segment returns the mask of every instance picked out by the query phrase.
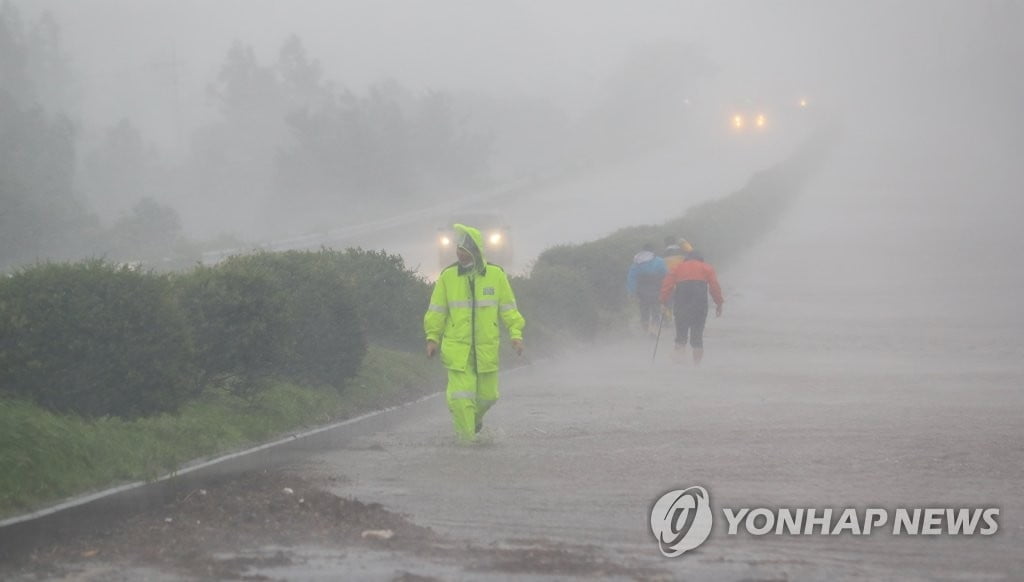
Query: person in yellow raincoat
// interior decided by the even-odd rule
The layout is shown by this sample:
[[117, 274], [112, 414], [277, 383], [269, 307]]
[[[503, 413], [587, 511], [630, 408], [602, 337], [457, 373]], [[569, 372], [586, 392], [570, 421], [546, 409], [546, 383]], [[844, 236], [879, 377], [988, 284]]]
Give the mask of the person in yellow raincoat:
[[458, 261], [441, 271], [435, 284], [424, 320], [427, 356], [431, 359], [439, 350], [443, 365], [448, 369], [447, 401], [458, 437], [465, 441], [473, 441], [481, 429], [483, 416], [498, 399], [499, 345], [500, 341], [499, 318], [507, 328], [514, 348], [520, 356], [523, 348], [522, 334], [525, 321], [517, 308], [514, 295], [505, 272], [500, 266], [487, 263], [483, 251], [483, 239], [478, 229], [456, 223], [454, 227]]

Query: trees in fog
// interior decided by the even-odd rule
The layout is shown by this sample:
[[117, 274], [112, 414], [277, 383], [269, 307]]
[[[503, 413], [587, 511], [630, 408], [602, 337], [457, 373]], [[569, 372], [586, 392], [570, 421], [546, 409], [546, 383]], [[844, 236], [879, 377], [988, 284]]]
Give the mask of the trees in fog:
[[[11, 3], [0, 4], [0, 270], [42, 259], [74, 259], [96, 255], [119, 261], [166, 258], [179, 242], [182, 228], [176, 211], [148, 199], [156, 163], [139, 130], [126, 119], [107, 131], [99, 145], [79, 164], [79, 131], [66, 112], [75, 110], [75, 93], [70, 68], [60, 46], [60, 29], [52, 16], [44, 15], [34, 24], [28, 27]], [[89, 203], [100, 203], [122, 214], [110, 227], [104, 227], [92, 211]]]
[[325, 81], [319, 62], [308, 55], [300, 39], [294, 36], [285, 41], [273, 64], [260, 63], [251, 47], [238, 42], [231, 47], [210, 90], [221, 118], [196, 132], [194, 159], [198, 190], [215, 212], [235, 214], [238, 229], [267, 232], [308, 229], [311, 222], [331, 216], [322, 226], [334, 226], [365, 218], [395, 204], [406, 204], [426, 193], [450, 190], [476, 183], [486, 172], [489, 156], [489, 137], [469, 130], [450, 95], [435, 90], [419, 96], [391, 79], [373, 85], [362, 95]]
[[280, 152], [277, 168], [283, 203], [311, 203], [340, 212], [340, 220], [365, 218], [365, 212], [379, 211], [383, 204], [409, 204], [423, 198], [479, 183], [487, 171], [490, 141], [485, 134], [472, 133], [461, 123], [451, 97], [443, 92], [430, 92], [421, 96], [414, 95], [396, 82], [388, 81], [372, 86], [365, 97], [344, 91], [317, 108], [302, 108], [287, 117], [293, 144]]
[[126, 212], [142, 197], [150, 195], [150, 181], [154, 166], [158, 160], [155, 152], [147, 146], [140, 130], [129, 119], [123, 119], [106, 131], [98, 144], [84, 155], [79, 183], [90, 201], [97, 206], [105, 208], [109, 214], [117, 215]]
[[152, 266], [160, 266], [159, 261], [172, 259], [180, 244], [184, 242], [181, 219], [177, 211], [150, 198], [142, 198], [135, 203], [130, 212], [123, 214], [104, 234], [104, 241], [106, 245], [106, 254], [123, 261], [129, 261], [133, 259], [147, 259]]
[[50, 113], [43, 106], [47, 100], [41, 98], [40, 85], [53, 89], [63, 73], [59, 48], [59, 35], [51, 18], [45, 18], [33, 27], [25, 27], [18, 11], [6, 1], [0, 7], [0, 268], [42, 256], [60, 254], [86, 227], [89, 220], [73, 193], [75, 158], [75, 133], [71, 121], [63, 115]]
[[[69, 62], [61, 47], [59, 23], [48, 14], [28, 25], [11, 2], [0, 3], [0, 269], [42, 258], [75, 258], [100, 255], [117, 261], [164, 260], [180, 249], [184, 232], [181, 216], [171, 206], [191, 209], [193, 219], [209, 217], [205, 235], [231, 231], [252, 238], [321, 226], [336, 226], [427, 197], [424, 193], [449, 190], [475, 183], [486, 171], [490, 150], [487, 136], [469, 131], [451, 96], [438, 91], [417, 95], [394, 81], [379, 82], [361, 95], [325, 80], [319, 61], [309, 56], [298, 36], [286, 39], [272, 64], [261, 63], [250, 46], [235, 42], [207, 90], [218, 117], [193, 132], [191, 153], [183, 160], [166, 160], [125, 110], [122, 120], [98, 132], [67, 113], [77, 113], [76, 92]], [[83, 145], [79, 129], [99, 137]]]
[[74, 134], [71, 123], [64, 117], [51, 118], [38, 107], [24, 108], [8, 92], [0, 89], [0, 268], [44, 256], [59, 255], [70, 246], [85, 227], [87, 220], [86, 214], [73, 195], [72, 185], [75, 161]]
[[[321, 66], [295, 35], [287, 39], [269, 62], [262, 61], [253, 47], [238, 41], [230, 47], [206, 89], [215, 116], [198, 127], [177, 128], [177, 133], [191, 137], [184, 157], [164, 156], [145, 122], [131, 119], [132, 111], [115, 112], [115, 124], [79, 118], [78, 96], [70, 61], [62, 49], [59, 22], [46, 14], [29, 25], [9, 1], [0, 3], [0, 269], [40, 257], [69, 258], [102, 256], [119, 261], [161, 261], [180, 253], [184, 231], [204, 238], [230, 233], [252, 241], [337, 227], [470, 194], [495, 184], [556, 176], [630, 155], [678, 137], [680, 125], [664, 121], [687, 114], [682, 105], [707, 67], [699, 54], [686, 47], [656, 44], [626, 60], [589, 106], [562, 108], [540, 97], [413, 90], [392, 79], [357, 90], [327, 79]], [[132, 89], [113, 81], [103, 88], [113, 96]]]
[[47, 13], [33, 23], [25, 23], [19, 10], [8, 1], [4, 0], [0, 5], [0, 89], [23, 107], [38, 106], [51, 113], [66, 112], [73, 107], [75, 90], [67, 57], [62, 48], [60, 29], [55, 19]]

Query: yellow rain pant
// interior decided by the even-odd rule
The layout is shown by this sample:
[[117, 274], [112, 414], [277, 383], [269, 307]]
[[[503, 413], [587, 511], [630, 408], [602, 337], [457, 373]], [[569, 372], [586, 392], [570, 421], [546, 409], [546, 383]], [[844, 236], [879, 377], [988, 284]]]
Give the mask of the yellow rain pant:
[[471, 442], [476, 439], [476, 424], [497, 400], [499, 396], [498, 389], [498, 372], [476, 373], [471, 367], [465, 371], [449, 370], [446, 397], [449, 409], [451, 413], [456, 433], [461, 440]]

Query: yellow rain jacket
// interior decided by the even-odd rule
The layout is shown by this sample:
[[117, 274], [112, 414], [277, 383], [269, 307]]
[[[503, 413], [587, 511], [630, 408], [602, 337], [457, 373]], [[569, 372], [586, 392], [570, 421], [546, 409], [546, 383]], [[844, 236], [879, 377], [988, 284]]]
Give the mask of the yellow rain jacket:
[[467, 249], [474, 255], [475, 263], [471, 268], [465, 268], [456, 263], [443, 270], [437, 279], [424, 320], [426, 340], [440, 343], [441, 361], [447, 369], [461, 371], [469, 370], [481, 373], [498, 371], [499, 365], [499, 317], [504, 323], [512, 339], [521, 339], [525, 320], [518, 310], [515, 298], [506, 274], [500, 266], [487, 263], [483, 255], [483, 242], [480, 232], [475, 228], [455, 224], [457, 245]]

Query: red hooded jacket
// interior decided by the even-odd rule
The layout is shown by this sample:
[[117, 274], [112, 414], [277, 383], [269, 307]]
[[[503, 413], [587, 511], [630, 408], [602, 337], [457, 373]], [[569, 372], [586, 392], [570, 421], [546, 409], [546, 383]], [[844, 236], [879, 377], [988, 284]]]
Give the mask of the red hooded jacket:
[[[703, 299], [706, 305], [706, 295], [709, 291], [717, 307], [723, 305], [724, 299], [714, 268], [698, 258], [691, 257], [673, 266], [663, 280], [660, 296], [661, 303], [667, 305], [674, 294], [678, 285], [683, 284], [688, 288], [698, 286], [703, 292]], [[687, 282], [704, 283], [703, 285], [694, 285]]]

